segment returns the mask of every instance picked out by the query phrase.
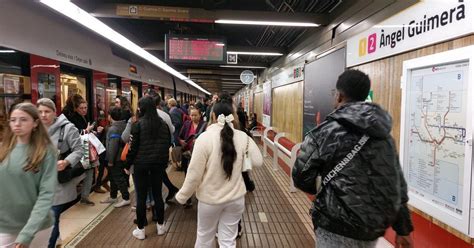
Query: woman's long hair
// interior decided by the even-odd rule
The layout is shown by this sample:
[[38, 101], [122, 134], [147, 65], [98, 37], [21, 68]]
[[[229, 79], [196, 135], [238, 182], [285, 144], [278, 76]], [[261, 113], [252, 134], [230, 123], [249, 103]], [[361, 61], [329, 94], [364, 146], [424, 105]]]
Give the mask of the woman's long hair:
[[74, 113], [81, 103], [86, 103], [85, 99], [80, 95], [79, 94], [75, 94], [70, 96], [69, 96], [67, 100], [66, 99], [66, 104], [62, 111], [63, 115], [64, 113], [66, 117], [72, 116], [71, 115]]
[[[49, 136], [45, 128], [39, 119], [39, 114], [37, 108], [33, 104], [29, 103], [21, 103], [14, 106], [11, 112], [15, 110], [20, 110], [26, 113], [31, 116], [38, 125], [32, 132], [29, 143], [29, 147], [27, 157], [27, 163], [23, 169], [25, 171], [31, 171], [35, 173], [40, 170], [40, 166], [49, 149], [52, 149], [52, 144], [50, 140]], [[3, 141], [0, 147], [0, 161], [4, 161], [12, 151], [15, 147], [17, 143], [17, 136], [11, 131], [10, 125], [6, 125], [6, 127], [3, 136]]]
[[155, 104], [152, 98], [150, 97], [144, 97], [139, 100], [138, 104], [139, 110], [139, 115], [140, 121], [144, 123], [146, 126], [150, 127], [152, 133], [150, 134], [153, 139], [157, 139], [158, 137], [158, 132], [161, 128], [162, 127], [157, 128], [153, 128], [154, 126], [159, 125], [161, 123], [157, 112]]
[[[233, 167], [233, 163], [235, 162], [237, 155], [233, 139], [234, 132], [227, 122], [225, 123], [223, 128], [220, 133], [221, 141], [221, 148], [222, 156], [221, 160], [223, 164], [223, 168], [226, 174], [226, 179], [230, 179], [232, 175]], [[213, 108], [213, 112], [216, 118], [222, 114], [226, 116], [233, 114], [233, 108], [231, 103], [227, 99], [223, 99], [215, 104]]]
[[121, 95], [119, 95], [115, 97], [120, 100], [120, 107], [122, 110], [123, 111], [127, 111], [131, 112], [132, 110], [131, 105], [127, 98]]

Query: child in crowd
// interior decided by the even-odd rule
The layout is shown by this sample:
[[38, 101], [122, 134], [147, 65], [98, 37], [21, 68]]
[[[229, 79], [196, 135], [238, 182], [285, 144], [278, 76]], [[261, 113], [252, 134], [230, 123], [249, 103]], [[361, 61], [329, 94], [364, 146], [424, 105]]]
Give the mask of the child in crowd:
[[[111, 124], [107, 131], [106, 140], [108, 168], [110, 175], [111, 189], [109, 198], [100, 203], [116, 203], [113, 207], [119, 208], [130, 204], [127, 180], [128, 176], [124, 173], [124, 166], [120, 158], [124, 145], [125, 145], [121, 138], [121, 136], [126, 126], [126, 121], [123, 120], [122, 115], [122, 110], [118, 107], [114, 107], [109, 112], [109, 120]], [[120, 189], [123, 201], [117, 202], [117, 194]]]

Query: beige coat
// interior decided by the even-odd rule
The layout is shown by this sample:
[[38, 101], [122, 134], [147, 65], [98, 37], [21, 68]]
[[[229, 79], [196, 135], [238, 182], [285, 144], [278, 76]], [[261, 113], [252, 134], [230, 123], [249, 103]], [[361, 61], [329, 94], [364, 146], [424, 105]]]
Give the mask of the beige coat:
[[263, 165], [263, 160], [261, 152], [255, 142], [243, 132], [235, 129], [233, 138], [237, 154], [230, 180], [226, 178], [221, 159], [222, 154], [221, 149], [221, 140], [220, 133], [223, 127], [218, 124], [213, 124], [207, 128], [205, 132], [201, 134], [195, 142], [193, 153], [185, 180], [183, 186], [177, 194], [176, 199], [179, 203], [183, 204], [196, 192], [197, 199], [207, 204], [220, 204], [229, 202], [238, 199], [246, 194], [246, 190], [242, 174], [243, 159], [248, 140], [249, 142], [248, 153], [254, 167]]

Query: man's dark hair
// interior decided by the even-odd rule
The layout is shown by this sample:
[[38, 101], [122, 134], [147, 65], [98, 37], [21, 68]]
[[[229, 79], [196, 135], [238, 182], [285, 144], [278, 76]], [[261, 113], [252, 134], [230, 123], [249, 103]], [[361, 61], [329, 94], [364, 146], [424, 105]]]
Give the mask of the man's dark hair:
[[113, 108], [109, 110], [109, 114], [114, 121], [120, 121], [122, 116], [122, 112], [121, 108], [117, 107], [113, 107]]
[[220, 101], [224, 101], [231, 104], [231, 105], [233, 104], [233, 100], [230, 94], [226, 91], [222, 91], [219, 95], [218, 97], [219, 101], [218, 99], [219, 103]]
[[153, 101], [154, 101], [156, 106], [160, 106], [161, 101], [161, 97], [158, 93], [157, 95], [153, 97]]
[[145, 94], [152, 98], [158, 95], [158, 93], [153, 89], [152, 88], [148, 88], [145, 92]]
[[336, 89], [340, 92], [346, 97], [348, 98], [348, 101], [365, 101], [369, 93], [370, 89], [370, 80], [368, 75], [358, 70], [347, 70], [339, 76], [336, 85]]

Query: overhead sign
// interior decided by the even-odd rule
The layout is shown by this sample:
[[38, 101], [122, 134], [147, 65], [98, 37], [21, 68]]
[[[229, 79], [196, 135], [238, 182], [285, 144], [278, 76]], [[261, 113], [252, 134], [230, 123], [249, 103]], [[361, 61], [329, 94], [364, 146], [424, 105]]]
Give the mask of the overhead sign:
[[129, 72], [136, 74], [138, 73], [137, 67], [134, 65], [130, 65], [129, 68]]
[[166, 6], [146, 5], [136, 5], [120, 4], [116, 4], [116, 15], [119, 16], [132, 17], [136, 17], [151, 18], [165, 21], [192, 22], [198, 22], [211, 23], [215, 21], [209, 17], [209, 19], [197, 18], [193, 18], [193, 16], [197, 16], [192, 14], [192, 9], [183, 7], [170, 7]]
[[238, 54], [232, 53], [227, 53], [227, 64], [237, 64], [238, 60]]
[[244, 70], [240, 75], [240, 79], [243, 84], [251, 84], [254, 80], [255, 77], [253, 72], [250, 70]]
[[212, 37], [188, 36], [182, 35], [165, 35], [165, 58], [166, 62], [187, 63], [224, 64], [226, 57], [226, 41], [224, 38]]
[[281, 72], [277, 74], [271, 78], [272, 82], [272, 86], [273, 88], [300, 81], [304, 79], [304, 63], [302, 63], [297, 65], [286, 68]]
[[349, 67], [375, 60], [443, 41], [469, 34], [474, 32], [474, 6], [473, 1], [443, 0], [425, 0], [391, 17], [368, 30], [352, 38], [347, 41], [347, 66]]

